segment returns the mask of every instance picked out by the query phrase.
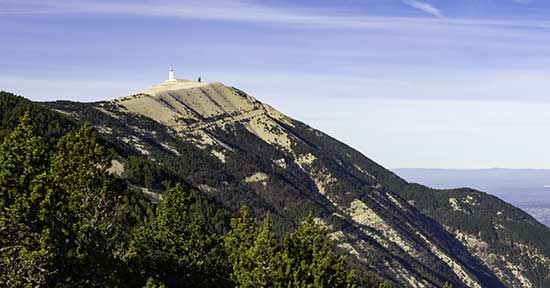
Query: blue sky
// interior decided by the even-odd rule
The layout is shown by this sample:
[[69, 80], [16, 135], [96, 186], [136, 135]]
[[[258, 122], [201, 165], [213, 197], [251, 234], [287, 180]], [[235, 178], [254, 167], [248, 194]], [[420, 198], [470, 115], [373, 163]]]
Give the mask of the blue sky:
[[236, 1], [168, 1], [0, 0], [0, 89], [14, 92], [35, 100], [66, 99], [92, 101], [119, 97], [163, 81], [170, 66], [174, 66], [179, 77], [193, 79], [200, 76], [207, 81], [220, 81], [240, 88], [286, 113], [342, 140], [387, 167], [474, 168], [504, 167], [511, 168], [550, 168], [550, 135], [547, 131], [550, 124], [550, 2], [541, 0], [444, 0]]

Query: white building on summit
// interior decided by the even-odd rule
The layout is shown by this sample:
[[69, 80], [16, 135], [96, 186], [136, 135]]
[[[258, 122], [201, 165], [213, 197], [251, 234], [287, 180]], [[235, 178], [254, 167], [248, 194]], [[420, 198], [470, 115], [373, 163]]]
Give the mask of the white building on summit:
[[169, 77], [167, 81], [169, 82], [173, 82], [177, 81], [175, 77], [175, 73], [173, 68], [170, 68], [169, 73]]

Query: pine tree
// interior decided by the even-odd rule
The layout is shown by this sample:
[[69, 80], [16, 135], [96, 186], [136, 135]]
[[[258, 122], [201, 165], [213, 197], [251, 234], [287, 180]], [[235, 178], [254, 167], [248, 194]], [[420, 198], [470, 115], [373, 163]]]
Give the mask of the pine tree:
[[355, 276], [354, 271], [347, 271], [346, 266], [346, 261], [344, 256], [337, 256], [332, 253], [330, 249], [331, 241], [326, 229], [316, 224], [312, 213], [310, 213], [303, 224], [286, 238], [285, 245], [285, 250], [286, 258], [290, 259], [290, 267], [292, 283], [291, 287], [354, 287]]
[[47, 157], [42, 140], [34, 135], [29, 114], [25, 113], [16, 129], [6, 138], [0, 146], [0, 249], [1, 253], [0, 266], [0, 285], [11, 286], [36, 286], [44, 284], [48, 275], [47, 266], [52, 256], [48, 248], [48, 240], [49, 236], [39, 216], [41, 212], [40, 204], [43, 199], [43, 182], [47, 161]]
[[194, 200], [190, 192], [178, 185], [165, 192], [158, 208], [156, 218], [148, 226], [139, 228], [131, 245], [131, 259], [139, 268], [144, 277], [152, 277], [159, 278], [169, 286], [178, 286], [187, 285], [204, 287], [222, 285], [227, 278], [217, 270], [217, 259], [220, 247], [213, 236], [208, 234], [201, 218], [191, 216], [190, 208]]
[[286, 237], [282, 244], [272, 232], [271, 216], [265, 218], [261, 227], [256, 226], [253, 219], [249, 214], [245, 206], [242, 207], [240, 217], [232, 219], [230, 232], [225, 236], [225, 245], [233, 271], [230, 278], [235, 282], [237, 287], [355, 287], [355, 273], [346, 269], [345, 257], [340, 257], [333, 254], [330, 249], [331, 241], [326, 230], [316, 224], [311, 213], [304, 223], [295, 231]]
[[225, 247], [228, 252], [230, 265], [232, 266], [231, 280], [233, 280], [237, 287], [286, 287], [287, 279], [285, 279], [285, 266], [283, 256], [281, 252], [276, 238], [272, 231], [272, 224], [270, 214], [265, 218], [261, 227], [257, 227], [245, 206], [242, 205], [240, 217], [232, 219], [230, 232], [225, 237]]
[[123, 229], [120, 221], [122, 216], [118, 206], [122, 204], [122, 187], [116, 185], [116, 181], [108, 176], [106, 171], [110, 165], [110, 158], [106, 150], [97, 143], [92, 127], [85, 125], [78, 130], [70, 133], [61, 138], [52, 157], [49, 173], [51, 183], [46, 197], [49, 201], [43, 205], [51, 212], [52, 229], [51, 234], [55, 240], [57, 257], [53, 263], [56, 273], [50, 280], [50, 285], [85, 286], [108, 286], [117, 284], [116, 275], [119, 271], [120, 262], [115, 255], [118, 243], [123, 233]]
[[[254, 241], [259, 229], [256, 227], [254, 218], [250, 214], [246, 206], [247, 205], [242, 205], [240, 211], [239, 217], [231, 219], [230, 225], [231, 229], [224, 237], [225, 248], [228, 254], [229, 263], [233, 266], [239, 262], [240, 257], [254, 245]], [[232, 268], [234, 271], [235, 267]]]

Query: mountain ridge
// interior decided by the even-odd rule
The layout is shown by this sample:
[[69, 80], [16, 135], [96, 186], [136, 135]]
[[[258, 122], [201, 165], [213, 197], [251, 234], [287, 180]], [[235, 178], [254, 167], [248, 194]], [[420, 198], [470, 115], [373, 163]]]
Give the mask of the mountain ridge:
[[428, 186], [439, 189], [447, 189], [457, 187], [470, 187], [481, 191], [485, 191], [502, 199], [527, 212], [532, 215], [545, 225], [550, 226], [550, 197], [548, 194], [548, 185], [550, 182], [550, 170], [546, 169], [521, 169], [505, 168], [483, 169], [419, 169], [411, 168], [407, 169], [392, 169], [410, 182], [422, 183]]
[[[80, 120], [91, 122], [102, 135], [117, 145], [134, 151], [181, 174], [190, 183], [233, 209], [243, 202], [249, 203], [253, 213], [260, 216], [270, 211], [281, 227], [297, 225], [306, 210], [316, 211], [317, 219], [329, 227], [340, 248], [354, 258], [355, 265], [365, 272], [373, 272], [382, 277], [391, 279], [401, 285], [413, 287], [440, 287], [447, 281], [458, 287], [511, 287], [519, 285], [537, 287], [538, 283], [548, 283], [548, 276], [525, 276], [519, 264], [509, 259], [496, 264], [480, 256], [465, 238], [476, 240], [477, 236], [465, 233], [454, 222], [444, 221], [448, 215], [434, 212], [414, 193], [416, 188], [437, 199], [441, 197], [438, 192], [425, 187], [413, 186], [348, 146], [302, 123], [288, 117], [240, 90], [216, 82], [197, 85], [184, 82], [188, 87], [181, 89], [152, 89], [110, 101], [84, 104], [69, 102], [45, 103], [49, 107]], [[543, 264], [548, 260], [548, 254], [540, 253]], [[469, 191], [471, 198], [480, 197], [477, 191]], [[441, 204], [452, 210], [451, 202]], [[258, 110], [258, 114], [242, 114]], [[468, 213], [460, 216], [467, 219]]]

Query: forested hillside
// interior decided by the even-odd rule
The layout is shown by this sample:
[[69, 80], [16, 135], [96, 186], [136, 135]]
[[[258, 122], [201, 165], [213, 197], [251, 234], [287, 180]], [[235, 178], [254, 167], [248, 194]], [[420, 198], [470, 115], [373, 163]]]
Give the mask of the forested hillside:
[[[117, 264], [116, 275], [101, 276], [111, 279], [126, 279], [135, 285], [156, 285], [181, 286], [182, 281], [194, 281], [202, 286], [219, 285], [261, 287], [263, 283], [291, 283], [299, 287], [308, 284], [331, 286], [376, 286], [384, 278], [398, 287], [442, 287], [448, 283], [455, 287], [546, 287], [550, 282], [547, 268], [550, 263], [550, 253], [544, 240], [550, 238], [550, 231], [524, 212], [496, 198], [471, 189], [440, 191], [407, 182], [350, 147], [317, 130], [284, 115], [240, 90], [217, 83], [200, 83], [178, 79], [116, 100], [93, 103], [57, 102], [36, 104], [7, 93], [2, 96], [4, 142], [25, 111], [32, 108], [31, 116], [44, 114], [42, 121], [28, 120], [43, 143], [45, 164], [41, 171], [49, 171], [61, 149], [74, 156], [60, 139], [73, 139], [77, 135], [84, 135], [104, 151], [106, 158], [89, 167], [101, 170], [101, 181], [91, 180], [100, 194], [118, 195], [113, 213], [106, 225], [115, 231], [113, 235], [99, 231], [117, 243], [102, 258]], [[46, 219], [39, 226], [25, 229], [42, 236], [53, 227]], [[76, 270], [83, 263], [97, 264], [95, 256], [83, 256], [82, 262], [72, 262]], [[64, 188], [67, 177], [58, 177], [48, 182]], [[77, 253], [68, 250], [51, 257], [76, 257]], [[68, 233], [78, 250], [79, 231]], [[29, 192], [38, 206], [31, 211], [43, 209], [41, 200]], [[70, 210], [65, 214], [84, 215], [88, 214]], [[57, 266], [44, 271], [62, 271]], [[75, 173], [80, 170], [71, 168], [64, 171]], [[240, 211], [244, 202], [248, 209]], [[116, 184], [115, 192], [107, 193]]]
[[[240, 90], [218, 83], [201, 83], [183, 80], [161, 84], [128, 96], [109, 101], [88, 104], [65, 102], [47, 103], [50, 107], [77, 119], [90, 121], [104, 137], [116, 144], [172, 170], [180, 177], [231, 210], [236, 210], [243, 202], [248, 203], [252, 216], [263, 218], [269, 212], [272, 216], [274, 229], [282, 233], [296, 229], [308, 211], [313, 211], [318, 221], [327, 227], [338, 248], [349, 256], [349, 260], [360, 275], [372, 273], [406, 287], [441, 287], [448, 281], [455, 287], [543, 287], [550, 283], [550, 275], [544, 273], [550, 258], [544, 243], [529, 240], [531, 231], [541, 239], [547, 239], [549, 231], [520, 210], [477, 191], [457, 191], [456, 197], [444, 198], [446, 194], [417, 185], [411, 185], [394, 174], [348, 146], [306, 125], [288, 117]], [[439, 213], [432, 213], [426, 206], [431, 200]], [[522, 231], [513, 230], [522, 225]], [[489, 238], [480, 235], [497, 235]]]
[[[368, 278], [371, 273], [400, 285], [418, 287], [432, 286], [441, 287], [448, 281], [456, 287], [488, 286], [503, 287], [498, 278], [442, 226], [417, 210], [384, 184], [383, 180], [397, 177], [352, 149], [309, 127], [286, 116], [239, 90], [219, 83], [202, 83], [182, 80], [162, 84], [138, 93], [110, 101], [93, 103], [55, 102], [46, 105], [73, 118], [91, 122], [101, 135], [119, 149], [137, 154], [170, 169], [186, 181], [231, 210], [238, 210], [242, 203], [247, 203], [252, 215], [260, 219], [271, 213], [274, 229], [278, 234], [291, 232], [299, 225], [311, 210], [319, 223], [326, 226], [339, 251], [348, 255], [349, 260], [361, 278]], [[121, 171], [128, 167], [124, 162]]]
[[[8, 287], [34, 287], [39, 286], [72, 287], [276, 287], [307, 287], [333, 287], [378, 286], [372, 279], [358, 279], [354, 271], [347, 266], [345, 257], [335, 254], [326, 229], [317, 225], [311, 213], [297, 229], [284, 235], [274, 235], [269, 213], [262, 221], [252, 218], [244, 205], [238, 213], [233, 213], [186, 184], [167, 169], [137, 156], [127, 155], [128, 168], [122, 178], [111, 173], [113, 152], [100, 145], [92, 126], [81, 126], [57, 113], [19, 97], [4, 93], [0, 97], [2, 101], [2, 136], [0, 148], [0, 247], [2, 254], [0, 261], [0, 285]], [[145, 187], [160, 192], [161, 197], [148, 199], [143, 191], [131, 187]]]
[[[262, 221], [252, 218], [244, 205], [238, 213], [233, 213], [186, 184], [168, 170], [137, 156], [130, 156], [124, 178], [111, 173], [114, 153], [99, 143], [91, 126], [77, 124], [42, 106], [3, 92], [2, 99], [2, 137], [0, 148], [0, 286], [9, 287], [254, 287], [348, 287], [376, 285], [357, 278], [354, 271], [347, 266], [345, 257], [335, 254], [326, 228], [317, 225], [311, 213], [294, 231], [281, 235], [274, 234], [269, 213]], [[143, 191], [132, 187], [147, 187], [162, 192], [160, 197], [147, 199]], [[48, 119], [49, 125], [34, 125], [37, 119]]]

